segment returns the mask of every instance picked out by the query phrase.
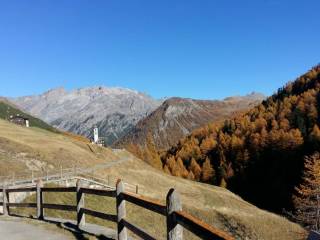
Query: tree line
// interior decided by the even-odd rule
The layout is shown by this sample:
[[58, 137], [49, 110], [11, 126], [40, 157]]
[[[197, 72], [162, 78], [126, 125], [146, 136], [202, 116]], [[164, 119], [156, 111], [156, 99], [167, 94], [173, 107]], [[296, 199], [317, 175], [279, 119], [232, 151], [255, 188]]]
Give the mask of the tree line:
[[273, 95], [254, 108], [244, 114], [239, 115], [221, 124], [210, 124], [197, 130], [164, 153], [161, 153], [161, 161], [164, 171], [173, 175], [220, 186], [225, 187], [237, 193], [247, 200], [263, 208], [274, 211], [279, 212], [284, 208], [290, 210], [298, 209], [295, 196], [298, 196], [297, 186], [303, 183], [306, 159], [320, 149], [320, 65], [317, 65], [305, 74], [281, 88]]

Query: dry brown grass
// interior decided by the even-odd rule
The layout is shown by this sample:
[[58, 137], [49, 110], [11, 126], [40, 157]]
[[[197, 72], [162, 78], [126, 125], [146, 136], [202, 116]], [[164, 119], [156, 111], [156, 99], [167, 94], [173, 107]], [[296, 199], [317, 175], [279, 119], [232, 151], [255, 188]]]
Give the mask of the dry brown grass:
[[62, 134], [68, 137], [74, 138], [76, 140], [86, 143], [90, 143], [90, 140], [87, 138], [83, 136], [79, 135], [69, 132], [61, 131], [61, 135]]
[[41, 171], [45, 169], [50, 169], [59, 168], [61, 165], [65, 168], [76, 165], [80, 167], [89, 167], [98, 164], [104, 163], [115, 160], [116, 156], [108, 149], [96, 146], [81, 140], [66, 135], [58, 134], [37, 128], [27, 128], [13, 124], [3, 120], [0, 120], [0, 170], [1, 175], [14, 173], [17, 175], [31, 169]]
[[[138, 185], [141, 194], [164, 202], [166, 195], [170, 188], [175, 188], [180, 193], [184, 209], [201, 219], [218, 228], [229, 232], [238, 239], [300, 239], [305, 232], [299, 225], [293, 223], [282, 217], [260, 209], [246, 202], [236, 195], [225, 189], [167, 175], [162, 172], [151, 167], [141, 160], [136, 158], [125, 150], [114, 153], [110, 150], [87, 144], [75, 139], [38, 129], [28, 129], [0, 121], [0, 144], [1, 154], [25, 152], [31, 156], [39, 154], [38, 158], [55, 166], [62, 162], [67, 165], [71, 165], [77, 161], [83, 166], [93, 166], [98, 163], [128, 157], [130, 161], [96, 172], [101, 178], [105, 178], [109, 175], [114, 183], [117, 178], [121, 178], [126, 182]], [[165, 233], [164, 217], [128, 203], [128, 219], [146, 230], [158, 239], [164, 239]], [[108, 198], [96, 197], [86, 197], [86, 203], [90, 208], [107, 212], [115, 212], [114, 200]], [[53, 195], [45, 197], [48, 201], [74, 204], [75, 196], [71, 195]], [[64, 217], [75, 217], [67, 213], [56, 211], [45, 211], [50, 215]], [[87, 218], [88, 222], [103, 224], [110, 227], [115, 225], [93, 218]], [[12, 165], [16, 171], [22, 169], [22, 163], [13, 159]], [[1, 170], [11, 159], [0, 158]], [[193, 236], [186, 231], [186, 239], [198, 239]]]
[[[180, 193], [184, 209], [189, 212], [212, 225], [229, 232], [239, 239], [301, 239], [301, 234], [303, 235], [304, 231], [300, 226], [289, 221], [285, 218], [260, 209], [242, 199], [238, 196], [223, 188], [196, 182], [167, 175], [161, 171], [153, 168], [131, 155], [127, 152], [123, 152], [124, 155], [131, 156], [131, 160], [119, 166], [115, 166], [100, 172], [101, 176], [111, 175], [115, 178], [120, 177], [126, 182], [139, 185], [139, 193], [154, 199], [165, 200], [166, 194], [170, 188], [175, 188]], [[149, 225], [158, 225], [157, 220], [149, 220], [145, 221], [146, 227]], [[159, 235], [161, 233], [157, 232], [155, 234]], [[140, 219], [141, 215], [136, 217]]]

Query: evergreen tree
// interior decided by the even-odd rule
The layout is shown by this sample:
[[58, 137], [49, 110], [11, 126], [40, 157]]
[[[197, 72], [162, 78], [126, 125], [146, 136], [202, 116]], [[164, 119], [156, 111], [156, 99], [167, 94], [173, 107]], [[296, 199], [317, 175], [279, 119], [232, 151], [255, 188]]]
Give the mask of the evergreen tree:
[[211, 183], [213, 182], [214, 170], [210, 162], [210, 159], [208, 158], [206, 158], [205, 162], [203, 164], [202, 169], [202, 173], [201, 180], [204, 182], [211, 182]]
[[320, 154], [317, 152], [312, 155], [305, 157], [305, 168], [303, 176], [303, 180], [301, 184], [296, 189], [296, 193], [293, 200], [295, 207], [295, 213], [294, 217], [296, 220], [307, 228], [319, 231], [320, 229]]
[[201, 177], [201, 170], [202, 172], [201, 168], [194, 158], [192, 158], [191, 163], [189, 167], [189, 171], [193, 173], [194, 177], [195, 180], [199, 181]]

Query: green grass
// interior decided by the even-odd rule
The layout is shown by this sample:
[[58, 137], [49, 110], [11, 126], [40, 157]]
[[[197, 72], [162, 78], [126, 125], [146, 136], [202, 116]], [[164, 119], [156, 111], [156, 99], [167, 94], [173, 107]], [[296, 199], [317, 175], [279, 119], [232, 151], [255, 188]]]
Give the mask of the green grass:
[[47, 130], [53, 132], [58, 133], [59, 131], [43, 121], [28, 114], [3, 101], [0, 100], [0, 118], [5, 119], [5, 120], [9, 119], [12, 114], [13, 116], [19, 114], [24, 117], [29, 118], [31, 128], [32, 127], [36, 127]]

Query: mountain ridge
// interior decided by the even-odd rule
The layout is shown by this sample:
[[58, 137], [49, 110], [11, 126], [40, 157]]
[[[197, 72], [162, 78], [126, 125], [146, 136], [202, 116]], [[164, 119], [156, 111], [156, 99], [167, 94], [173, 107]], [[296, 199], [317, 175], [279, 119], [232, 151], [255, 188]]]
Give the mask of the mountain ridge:
[[[113, 146], [119, 148], [126, 148], [141, 158], [142, 158], [148, 162], [155, 157], [156, 152], [165, 150], [174, 145], [183, 137], [189, 134], [193, 130], [215, 121], [221, 121], [230, 117], [237, 112], [246, 110], [262, 101], [265, 97], [260, 94], [249, 94], [245, 96], [230, 97], [226, 100], [199, 100], [188, 98], [183, 98], [175, 97], [167, 99], [155, 110], [149, 115], [138, 122], [136, 126], [131, 129], [128, 133], [114, 143]], [[147, 153], [149, 152], [154, 152], [154, 154]], [[159, 166], [160, 161], [158, 158], [158, 164]], [[152, 163], [153, 166], [157, 165]]]
[[100, 129], [100, 135], [105, 138], [107, 144], [111, 144], [115, 140], [121, 136], [131, 128], [142, 118], [157, 107], [161, 102], [137, 91], [126, 88], [97, 86], [93, 87], [80, 88], [69, 91], [62, 87], [49, 90], [39, 95], [34, 95], [9, 99], [16, 105], [60, 129], [89, 137], [92, 137], [92, 127], [97, 125]]
[[220, 124], [212, 124], [195, 130], [161, 155], [162, 165], [165, 171], [174, 175], [222, 186], [227, 187], [249, 201], [260, 207], [276, 212], [281, 212], [284, 208], [288, 210], [294, 210], [292, 198], [296, 193], [295, 189], [300, 182], [304, 169], [304, 160], [313, 155], [315, 151], [319, 151], [320, 141], [320, 64], [309, 71], [282, 87], [274, 94], [255, 107]]
[[10, 116], [20, 115], [29, 118], [31, 128], [32, 127], [36, 127], [48, 130], [52, 132], [57, 132], [59, 131], [42, 120], [31, 115], [23, 111], [17, 106], [8, 99], [4, 97], [0, 97], [0, 118], [5, 120], [9, 120]]

